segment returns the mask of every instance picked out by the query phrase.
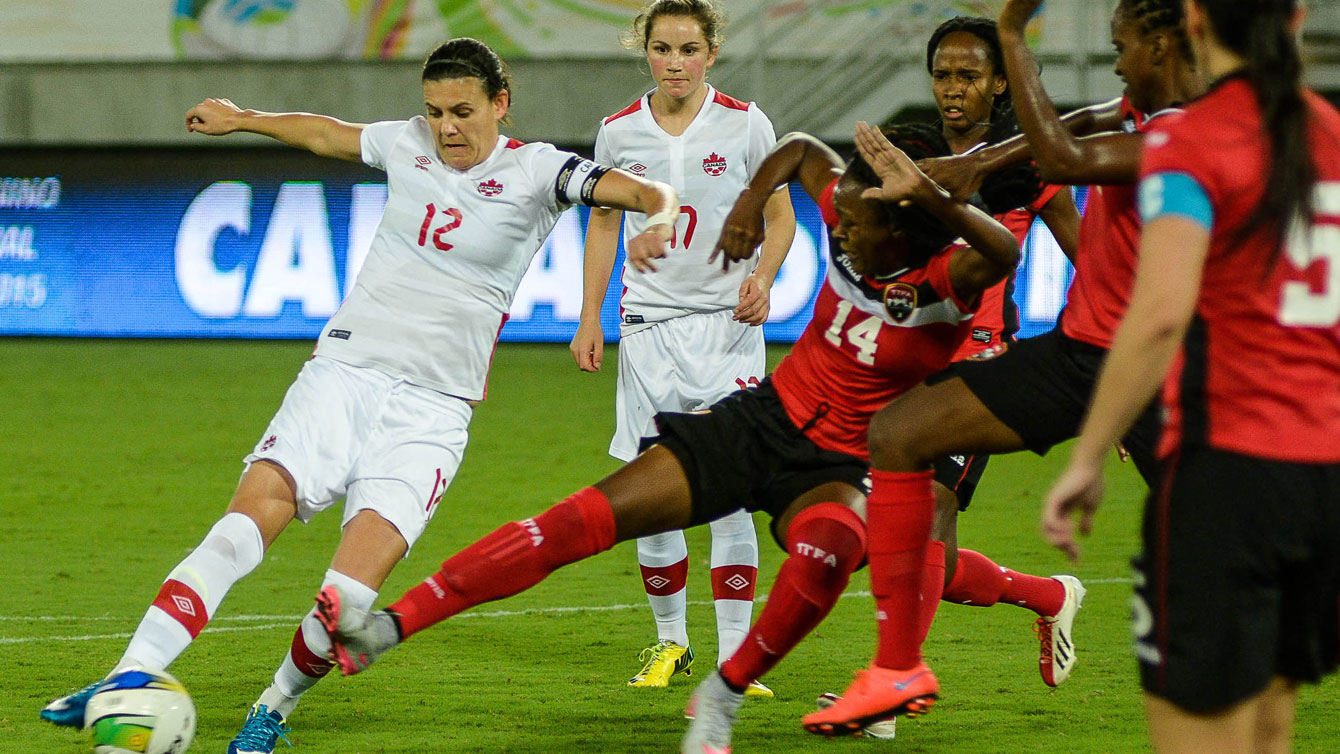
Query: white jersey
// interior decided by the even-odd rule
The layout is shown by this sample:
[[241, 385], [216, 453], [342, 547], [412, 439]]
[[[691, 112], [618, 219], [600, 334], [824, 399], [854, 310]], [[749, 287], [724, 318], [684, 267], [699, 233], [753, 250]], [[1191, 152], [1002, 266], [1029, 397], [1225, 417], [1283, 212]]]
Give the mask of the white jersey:
[[[680, 196], [681, 212], [668, 256], [656, 262], [658, 272], [644, 274], [625, 264], [622, 279], [626, 289], [621, 299], [621, 334], [628, 334], [658, 321], [693, 313], [734, 308], [739, 303], [738, 290], [745, 277], [757, 266], [757, 259], [734, 266], [723, 275], [719, 264], [709, 265], [708, 260], [738, 195], [777, 140], [771, 123], [754, 103], [744, 103], [718, 92], [709, 85], [702, 107], [681, 136], [671, 136], [662, 129], [651, 113], [648, 93], [628, 107], [603, 120], [595, 145], [595, 161], [672, 185]], [[645, 215], [625, 213], [623, 225], [625, 244], [645, 230]]]
[[407, 121], [388, 121], [367, 125], [360, 136], [363, 162], [387, 172], [388, 200], [365, 262], [347, 299], [328, 323], [317, 344], [316, 354], [354, 365], [371, 367], [414, 384], [470, 400], [482, 400], [493, 350], [518, 285], [563, 210], [579, 201], [590, 203], [590, 191], [605, 169], [546, 143], [526, 144], [500, 136], [491, 154], [480, 164], [461, 172], [442, 162], [426, 119], [417, 116]]

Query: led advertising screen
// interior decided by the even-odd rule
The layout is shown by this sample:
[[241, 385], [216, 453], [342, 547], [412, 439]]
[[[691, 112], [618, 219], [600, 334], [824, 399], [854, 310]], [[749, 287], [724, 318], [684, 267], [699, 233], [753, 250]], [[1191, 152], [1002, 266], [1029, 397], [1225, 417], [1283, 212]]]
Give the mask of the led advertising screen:
[[[364, 166], [321, 158], [293, 150], [265, 148], [181, 150], [135, 149], [0, 150], [0, 334], [107, 337], [316, 338], [351, 286], [375, 232], [386, 198], [384, 174]], [[582, 301], [582, 252], [587, 209], [578, 207], [565, 213], [533, 262], [515, 298], [502, 340], [565, 342], [575, 333]], [[806, 325], [825, 267], [829, 239], [815, 204], [797, 190], [792, 191], [798, 223], [794, 244], [771, 293], [772, 314], [764, 332], [771, 341], [793, 342]], [[1041, 225], [1030, 236], [1015, 287], [1024, 336], [1050, 329], [1059, 310], [1071, 275], [1069, 265]], [[619, 280], [615, 272], [601, 312], [607, 338], [617, 337]]]

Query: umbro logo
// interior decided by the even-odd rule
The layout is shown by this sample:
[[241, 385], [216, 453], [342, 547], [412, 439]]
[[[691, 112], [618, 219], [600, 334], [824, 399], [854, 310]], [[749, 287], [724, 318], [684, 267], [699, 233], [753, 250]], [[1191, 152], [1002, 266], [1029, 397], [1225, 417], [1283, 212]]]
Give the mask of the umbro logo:
[[275, 445], [277, 440], [277, 436], [271, 435], [262, 443], [261, 447], [261, 451], [267, 451], [271, 449]]
[[751, 582], [741, 574], [734, 574], [723, 582], [727, 586], [736, 591], [741, 591], [749, 587]]
[[194, 617], [197, 615], [195, 608], [189, 598], [179, 595], [173, 595], [171, 598], [176, 607], [184, 614]]
[[655, 575], [645, 580], [648, 585], [655, 589], [661, 589], [670, 584], [670, 580], [660, 575]]
[[502, 193], [504, 187], [494, 179], [489, 180], [479, 183], [476, 190], [482, 195], [488, 197], [493, 197]]
[[631, 165], [625, 168], [630, 172], [636, 175], [644, 176], [648, 168], [647, 166], [639, 162]]
[[432, 159], [425, 155], [419, 155], [415, 157], [415, 163], [414, 167], [428, 172], [428, 168], [432, 163]]

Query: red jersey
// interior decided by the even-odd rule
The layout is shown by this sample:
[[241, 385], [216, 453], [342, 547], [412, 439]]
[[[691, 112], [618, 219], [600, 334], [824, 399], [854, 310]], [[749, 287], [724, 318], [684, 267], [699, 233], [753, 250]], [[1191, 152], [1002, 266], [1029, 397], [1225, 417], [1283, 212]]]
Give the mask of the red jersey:
[[[1086, 210], [1079, 229], [1075, 276], [1067, 294], [1066, 306], [1060, 318], [1063, 333], [1072, 338], [1107, 349], [1117, 328], [1125, 314], [1134, 278], [1141, 224], [1137, 206], [1137, 186], [1129, 185], [1092, 186]], [[1130, 107], [1128, 100], [1123, 100], [1124, 130], [1131, 133], [1146, 133], [1157, 118], [1181, 111], [1166, 109], [1146, 118]]]
[[[1221, 82], [1180, 116], [1160, 123], [1147, 138], [1141, 176], [1184, 174], [1204, 191], [1213, 213], [1210, 245], [1193, 321], [1181, 351], [1165, 381], [1163, 396], [1167, 421], [1160, 449], [1165, 455], [1183, 444], [1207, 444], [1214, 448], [1272, 460], [1303, 463], [1340, 463], [1340, 114], [1312, 91], [1305, 92], [1310, 112], [1310, 146], [1318, 177], [1315, 195], [1316, 220], [1311, 238], [1295, 233], [1281, 251], [1269, 235], [1260, 233], [1235, 246], [1234, 235], [1260, 202], [1269, 168], [1269, 149], [1254, 92], [1245, 78], [1233, 77]], [[1265, 265], [1277, 252], [1279, 260], [1267, 274]]]
[[[955, 244], [936, 254], [924, 267], [906, 270], [886, 278], [874, 279], [856, 274], [839, 245], [831, 243], [826, 279], [819, 293], [811, 322], [771, 376], [790, 420], [821, 448], [868, 459], [867, 432], [871, 416], [888, 402], [946, 366], [971, 327], [973, 309], [956, 298], [950, 285], [948, 267]], [[819, 202], [826, 224], [836, 224], [831, 184]]]
[[[969, 336], [960, 347], [952, 360], [957, 362], [1001, 343], [1013, 341], [1019, 327], [1018, 309], [1013, 300], [1015, 273], [1011, 272], [1004, 280], [984, 291]], [[1037, 200], [1026, 206], [995, 216], [998, 221], [1013, 233], [1022, 247], [1035, 220], [1043, 207], [1063, 189], [1069, 187], [1047, 184]]]

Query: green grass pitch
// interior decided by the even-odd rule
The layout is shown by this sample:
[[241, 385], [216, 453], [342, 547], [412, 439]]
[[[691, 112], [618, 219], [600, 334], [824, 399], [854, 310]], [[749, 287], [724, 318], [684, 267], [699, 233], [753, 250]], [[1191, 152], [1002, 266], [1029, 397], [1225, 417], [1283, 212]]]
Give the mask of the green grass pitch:
[[[36, 713], [50, 698], [98, 678], [114, 663], [163, 577], [221, 514], [240, 472], [240, 459], [254, 444], [311, 348], [305, 343], [36, 340], [0, 339], [0, 563], [0, 752], [74, 754], [91, 750], [83, 734], [47, 726]], [[422, 634], [355, 679], [330, 677], [309, 694], [292, 719], [295, 754], [399, 752], [673, 752], [684, 727], [681, 711], [695, 680], [680, 678], [664, 693], [626, 689], [639, 650], [655, 637], [630, 543], [562, 571], [526, 594], [476, 609]], [[745, 703], [736, 732], [736, 752], [1051, 752], [1072, 754], [1146, 751], [1128, 626], [1129, 567], [1143, 487], [1133, 469], [1112, 463], [1108, 500], [1076, 571], [1090, 589], [1076, 626], [1080, 662], [1070, 682], [1053, 692], [1038, 679], [1031, 614], [1016, 607], [943, 607], [925, 651], [943, 684], [943, 699], [928, 718], [900, 723], [896, 741], [824, 740], [805, 734], [797, 722], [821, 691], [840, 691], [873, 651], [874, 635], [868, 576], [859, 572], [830, 618], [767, 679], [779, 698]], [[605, 451], [612, 426], [614, 358], [598, 376], [579, 374], [563, 346], [502, 346], [496, 356], [488, 401], [477, 410], [464, 465], [427, 532], [382, 591], [385, 603], [434, 570], [443, 558], [507, 520], [527, 517], [616, 467]], [[338, 513], [331, 512], [282, 535], [258, 570], [234, 588], [208, 629], [171, 669], [191, 688], [201, 718], [193, 752], [222, 752], [288, 646], [297, 617], [307, 610], [338, 536]], [[1070, 569], [1037, 535], [1038, 503], [1064, 456], [1019, 455], [993, 460], [972, 509], [960, 519], [962, 543], [1018, 570], [1047, 574]], [[1340, 690], [1332, 680], [1302, 693], [1297, 752], [1335, 752]], [[691, 532], [690, 629], [704, 670], [716, 655], [707, 578], [707, 531]], [[781, 555], [760, 517], [762, 594], [767, 592]]]

